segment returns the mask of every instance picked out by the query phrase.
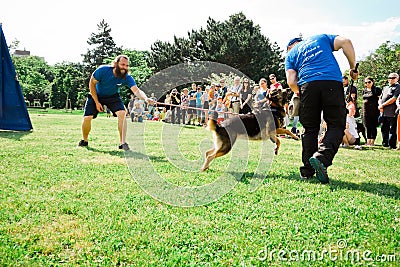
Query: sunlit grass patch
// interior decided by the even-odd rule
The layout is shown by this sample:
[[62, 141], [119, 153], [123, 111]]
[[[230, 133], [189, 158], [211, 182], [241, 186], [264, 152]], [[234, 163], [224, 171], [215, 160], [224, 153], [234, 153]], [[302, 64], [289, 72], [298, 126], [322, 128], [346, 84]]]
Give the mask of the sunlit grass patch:
[[[178, 138], [166, 148], [162, 137], [163, 123], [147, 122], [130, 126], [128, 134], [132, 139], [141, 137], [140, 127], [144, 126], [145, 154], [131, 143], [132, 153], [136, 161], [147, 164], [128, 166], [124, 152], [118, 149], [117, 120], [101, 116], [94, 120], [88, 148], [76, 147], [81, 137], [80, 129], [82, 114], [49, 111], [30, 114], [34, 128], [32, 133], [0, 132], [0, 266], [76, 266], [80, 265], [101, 266], [226, 266], [272, 266], [293, 265], [338, 266], [367, 265], [366, 261], [352, 262], [341, 259], [332, 260], [328, 258], [312, 261], [291, 261], [287, 254], [284, 260], [261, 257], [265, 251], [309, 251], [337, 250], [344, 240], [346, 245], [342, 252], [351, 250], [370, 251], [375, 255], [394, 254], [399, 258], [398, 250], [400, 239], [400, 181], [396, 171], [400, 154], [396, 151], [383, 149], [379, 146], [361, 151], [341, 148], [329, 170], [331, 185], [321, 185], [315, 178], [309, 181], [300, 181], [299, 176], [301, 142], [283, 138], [279, 154], [274, 157], [268, 172], [258, 187], [252, 190], [252, 180], [260, 161], [260, 142], [249, 141], [245, 160], [232, 158], [232, 153], [215, 160], [206, 172], [199, 172], [205, 151], [212, 146], [211, 134], [202, 127], [177, 127], [177, 134], [168, 136], [168, 131], [164, 133], [164, 138]], [[232, 189], [217, 200], [206, 205], [185, 208], [167, 205], [147, 194], [134, 178], [139, 175], [151, 184], [154, 173], [175, 186], [192, 188], [212, 184], [224, 173], [237, 174], [242, 174]], [[234, 160], [245, 166], [238, 171], [231, 171]], [[397, 262], [385, 262], [383, 266], [396, 266]]]

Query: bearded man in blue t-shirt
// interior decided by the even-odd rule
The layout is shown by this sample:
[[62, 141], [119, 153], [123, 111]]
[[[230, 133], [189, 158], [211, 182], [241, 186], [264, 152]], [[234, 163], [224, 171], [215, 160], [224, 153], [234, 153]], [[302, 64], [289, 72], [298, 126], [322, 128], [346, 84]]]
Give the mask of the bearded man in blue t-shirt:
[[[342, 49], [350, 65], [350, 75], [353, 79], [357, 79], [358, 75], [355, 69], [356, 64], [355, 53], [351, 40], [338, 35], [321, 34], [310, 37], [304, 40], [301, 38], [295, 38], [290, 41], [287, 46], [287, 54], [285, 66], [287, 82], [293, 92], [296, 93], [300, 92], [300, 108], [299, 112], [300, 120], [305, 130], [302, 139], [302, 158], [303, 166], [300, 167], [300, 177], [304, 179], [310, 178], [316, 173], [317, 177], [321, 183], [329, 183], [329, 178], [327, 172], [327, 167], [331, 165], [334, 157], [337, 152], [342, 140], [346, 123], [346, 108], [344, 98], [344, 93], [342, 83], [342, 75], [338, 64], [332, 52]], [[323, 118], [327, 124], [327, 130], [323, 139], [318, 147], [318, 134], [320, 129], [321, 119], [321, 111], [323, 114]]]
[[96, 118], [99, 112], [103, 112], [103, 106], [106, 105], [114, 115], [118, 117], [118, 128], [120, 140], [118, 149], [129, 150], [129, 146], [126, 142], [126, 133], [127, 129], [126, 120], [126, 109], [119, 95], [121, 86], [128, 86], [135, 95], [149, 103], [154, 101], [146, 97], [146, 94], [138, 88], [134, 79], [128, 72], [129, 62], [129, 58], [125, 55], [118, 55], [110, 65], [103, 65], [97, 68], [93, 73], [90, 79], [89, 86], [90, 93], [87, 99], [84, 110], [84, 118], [82, 124], [82, 139], [78, 145], [84, 147], [88, 146], [88, 138], [91, 128], [91, 123], [92, 119]]

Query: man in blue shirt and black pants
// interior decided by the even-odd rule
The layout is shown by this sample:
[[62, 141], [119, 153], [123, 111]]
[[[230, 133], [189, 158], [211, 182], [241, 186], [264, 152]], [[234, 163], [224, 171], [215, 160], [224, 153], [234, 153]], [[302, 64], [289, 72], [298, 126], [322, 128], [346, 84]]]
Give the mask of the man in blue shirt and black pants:
[[[338, 35], [321, 34], [310, 37], [304, 40], [301, 38], [293, 38], [287, 45], [287, 55], [285, 65], [287, 82], [292, 91], [296, 93], [300, 92], [300, 108], [299, 112], [300, 120], [305, 130], [302, 139], [302, 158], [303, 166], [300, 167], [300, 174], [301, 178], [306, 179], [311, 178], [315, 173], [321, 183], [329, 183], [329, 178], [327, 172], [327, 167], [331, 165], [334, 157], [337, 152], [343, 137], [346, 124], [346, 110], [342, 80], [342, 75], [338, 64], [332, 52], [342, 49], [350, 65], [350, 75], [353, 79], [357, 79], [358, 75], [355, 69], [356, 64], [355, 53], [352, 42], [348, 39]], [[323, 114], [323, 118], [327, 124], [327, 131], [320, 145], [318, 147], [318, 136], [321, 120], [321, 111]]]

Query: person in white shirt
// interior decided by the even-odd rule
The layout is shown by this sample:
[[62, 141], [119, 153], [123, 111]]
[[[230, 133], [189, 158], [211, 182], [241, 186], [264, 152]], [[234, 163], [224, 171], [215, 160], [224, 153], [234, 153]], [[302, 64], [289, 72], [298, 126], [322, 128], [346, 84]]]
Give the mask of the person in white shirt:
[[354, 116], [356, 107], [355, 104], [355, 99], [350, 95], [349, 94], [346, 98], [346, 103], [347, 101], [346, 107], [348, 111], [348, 113], [346, 119], [346, 127], [344, 131], [343, 142], [342, 140], [343, 147], [348, 147], [351, 145], [355, 145], [354, 148], [360, 150], [361, 150], [360, 141], [359, 136], [357, 130], [357, 125]]

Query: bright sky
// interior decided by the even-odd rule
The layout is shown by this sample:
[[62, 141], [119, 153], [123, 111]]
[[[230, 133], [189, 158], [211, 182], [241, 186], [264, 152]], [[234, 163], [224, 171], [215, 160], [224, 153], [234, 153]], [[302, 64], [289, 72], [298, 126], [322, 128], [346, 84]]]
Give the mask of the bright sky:
[[[146, 0], [138, 1], [73, 0], [65, 1], [35, 0], [21, 0], [19, 1], [4, 1], [0, 6], [0, 19], [8, 44], [17, 39], [20, 43], [19, 49], [31, 50], [31, 55], [41, 56], [50, 64], [66, 61], [73, 62], [81, 62], [83, 53], [88, 49], [87, 41], [92, 32], [97, 32], [97, 25], [103, 18], [110, 25], [112, 37], [118, 46], [138, 50], [150, 50], [150, 46], [157, 40], [172, 41], [174, 35], [187, 38], [187, 32], [193, 29], [198, 30], [206, 25], [206, 21], [210, 17], [218, 21], [224, 21], [231, 15], [242, 11], [248, 19], [259, 25], [263, 34], [270, 39], [271, 43], [276, 42], [283, 49], [290, 38], [295, 37], [301, 32], [304, 37], [320, 33], [338, 34], [351, 38], [355, 47], [358, 60], [377, 48], [387, 40], [400, 43], [400, 20], [398, 0], [368, 0], [360, 1], [338, 0], [333, 1], [307, 0], [281, 0], [277, 1], [259, 0], [212, 0], [190, 1], [171, 0], [157, 1]], [[349, 66], [341, 52], [336, 54], [343, 72]]]

